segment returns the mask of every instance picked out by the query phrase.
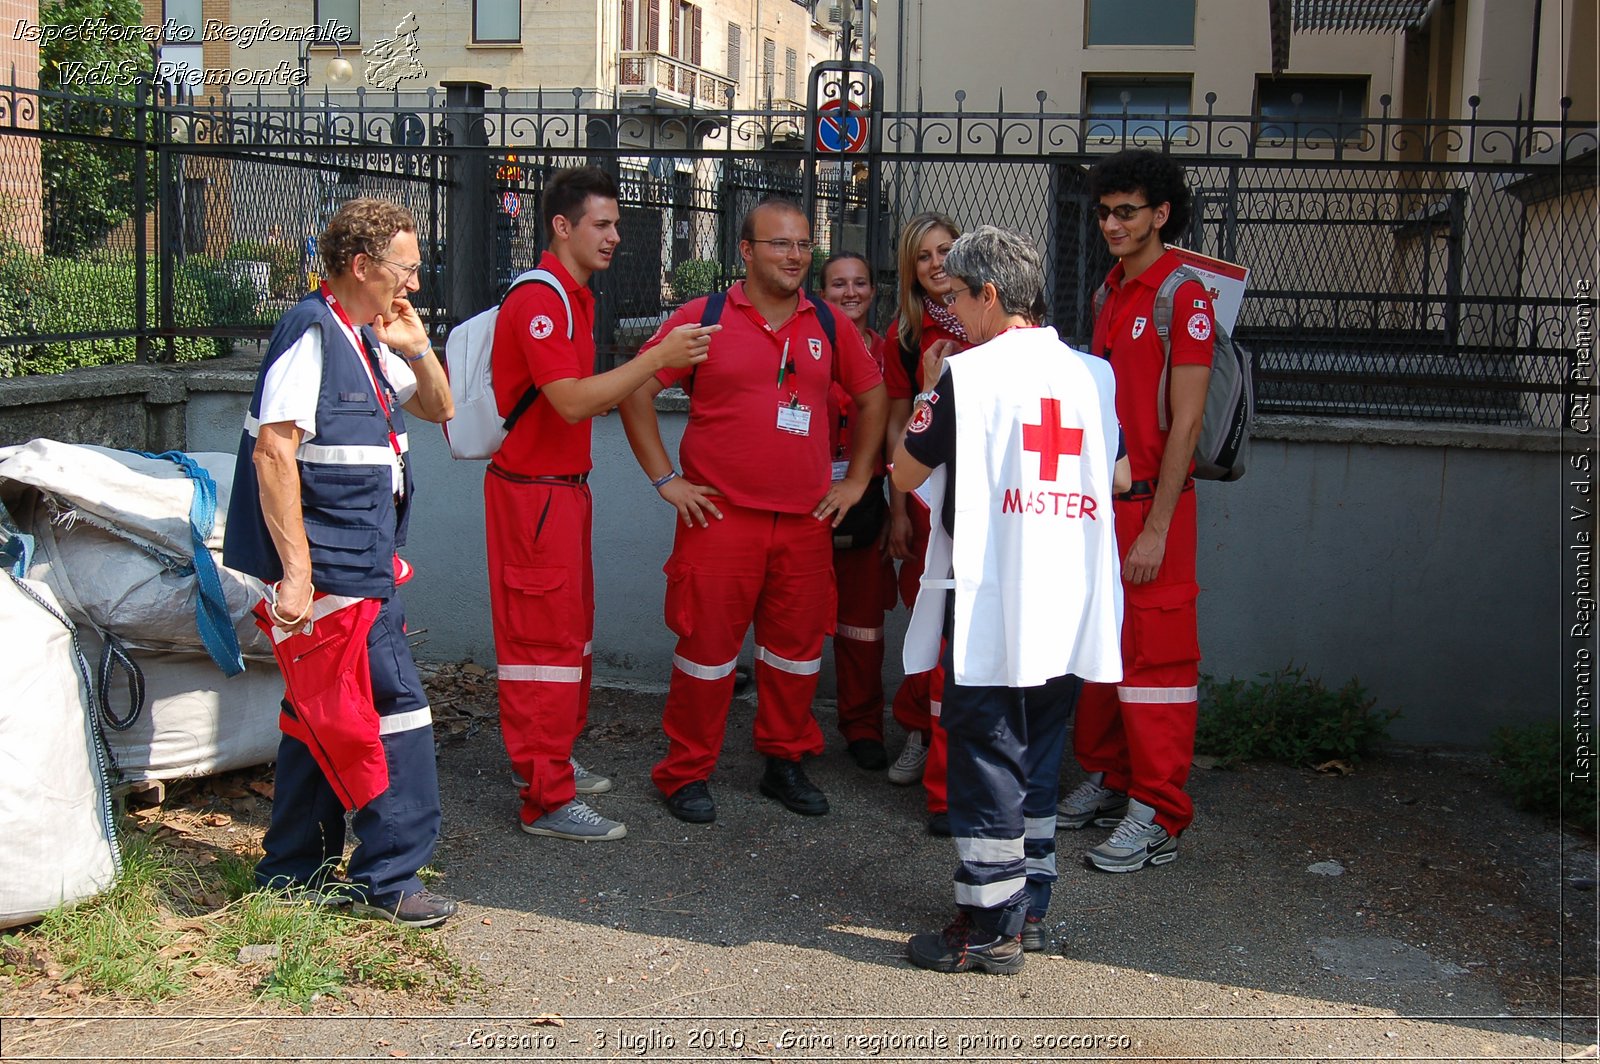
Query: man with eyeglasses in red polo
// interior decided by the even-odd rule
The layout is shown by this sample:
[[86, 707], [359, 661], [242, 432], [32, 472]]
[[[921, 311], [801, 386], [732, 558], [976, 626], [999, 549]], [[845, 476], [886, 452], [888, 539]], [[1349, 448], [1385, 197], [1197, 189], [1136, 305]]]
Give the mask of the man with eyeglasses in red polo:
[[[753, 743], [768, 760], [759, 790], [801, 816], [828, 813], [827, 797], [805, 776], [800, 759], [823, 752], [823, 735], [811, 712], [825, 637], [833, 628], [836, 609], [832, 564], [832, 532], [870, 483], [881, 445], [854, 446], [844, 479], [831, 483], [827, 395], [834, 381], [853, 397], [858, 414], [856, 440], [882, 441], [888, 403], [879, 371], [853, 324], [801, 290], [811, 267], [812, 243], [808, 218], [791, 202], [770, 199], [757, 206], [743, 221], [739, 245], [747, 276], [724, 293], [693, 300], [673, 314], [640, 351], [643, 359], [677, 327], [714, 318], [721, 324], [706, 362], [692, 369], [664, 370], [620, 405], [629, 442], [648, 479], [679, 516], [673, 551], [667, 563], [666, 622], [678, 638], [663, 723], [670, 747], [651, 775], [673, 816], [690, 823], [710, 823], [717, 814], [708, 783], [721, 749], [740, 648], [753, 620], [755, 626], [757, 706]], [[680, 446], [681, 476], [664, 448], [652, 400], [663, 387], [681, 383], [690, 396], [689, 421]]]
[[[1125, 597], [1122, 639], [1124, 678], [1119, 685], [1086, 684], [1077, 711], [1073, 750], [1088, 778], [1058, 804], [1058, 828], [1114, 827], [1110, 838], [1085, 853], [1089, 867], [1106, 872], [1131, 872], [1177, 859], [1177, 837], [1193, 819], [1193, 803], [1184, 790], [1192, 762], [1197, 713], [1198, 661], [1196, 554], [1197, 517], [1191, 472], [1213, 355], [1214, 316], [1210, 298], [1199, 282], [1184, 283], [1175, 291], [1167, 344], [1159, 334], [1154, 302], [1160, 284], [1180, 263], [1163, 241], [1187, 230], [1191, 200], [1183, 168], [1165, 154], [1129, 149], [1093, 166], [1088, 179], [1103, 238], [1118, 261], [1107, 277], [1105, 301], [1095, 321], [1090, 351], [1109, 360], [1116, 382], [1116, 409], [1125, 437], [1134, 485], [1113, 499]], [[1162, 429], [1163, 402], [1169, 415]]]

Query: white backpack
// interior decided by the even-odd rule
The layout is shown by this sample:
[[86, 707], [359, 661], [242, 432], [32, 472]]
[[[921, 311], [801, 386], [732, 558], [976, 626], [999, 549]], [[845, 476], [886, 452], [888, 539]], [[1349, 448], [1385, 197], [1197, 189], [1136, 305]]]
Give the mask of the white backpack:
[[[492, 352], [496, 321], [503, 301], [499, 304], [471, 317], [450, 331], [446, 342], [445, 363], [456, 414], [443, 426], [452, 457], [458, 459], [487, 459], [494, 455], [515, 423], [529, 408], [537, 396], [537, 387], [531, 385], [505, 419], [499, 416], [492, 379]], [[548, 270], [534, 269], [517, 276], [506, 295], [525, 283], [536, 282], [548, 285], [559, 295], [566, 311], [566, 332], [569, 342], [573, 337], [573, 316], [567, 294], [559, 279]]]

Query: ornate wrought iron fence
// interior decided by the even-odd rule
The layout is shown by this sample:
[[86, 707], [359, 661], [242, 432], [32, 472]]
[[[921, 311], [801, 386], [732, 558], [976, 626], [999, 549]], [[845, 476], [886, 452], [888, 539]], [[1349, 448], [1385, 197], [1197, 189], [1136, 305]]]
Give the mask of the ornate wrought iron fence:
[[[1235, 333], [1257, 353], [1260, 408], [1271, 411], [1551, 426], [1559, 424], [1577, 342], [1575, 310], [1596, 258], [1596, 128], [1591, 124], [1485, 120], [1413, 122], [1382, 114], [1357, 127], [1275, 117], [1206, 114], [1093, 116], [1047, 114], [1042, 92], [1033, 110], [972, 111], [964, 93], [949, 112], [880, 113], [866, 98], [873, 134], [857, 155], [827, 156], [815, 144], [813, 115], [785, 107], [746, 112], [654, 98], [642, 110], [586, 105], [583, 92], [491, 92], [461, 86], [416, 95], [108, 101], [0, 87], [0, 191], [7, 206], [0, 269], [0, 374], [47, 369], [109, 343], [116, 358], [200, 358], [239, 338], [260, 338], [316, 269], [312, 239], [338, 205], [357, 193], [390, 197], [417, 214], [426, 263], [419, 301], [440, 329], [488, 305], [516, 272], [532, 264], [545, 240], [537, 200], [555, 168], [590, 161], [610, 168], [621, 181], [624, 243], [614, 266], [596, 277], [603, 361], [625, 358], [673, 305], [738, 276], [738, 222], [765, 195], [786, 195], [809, 205], [820, 244], [868, 252], [886, 295], [894, 284], [893, 245], [900, 223], [918, 210], [941, 209], [964, 224], [1005, 223], [1035, 235], [1047, 251], [1052, 319], [1069, 339], [1087, 340], [1091, 296], [1110, 264], [1086, 195], [1085, 173], [1098, 157], [1132, 145], [1169, 150], [1184, 158], [1197, 201], [1192, 226], [1177, 242], [1251, 267], [1250, 288]], [[85, 158], [121, 180], [109, 211], [59, 173], [61, 159]], [[811, 107], [838, 89], [815, 80]]]

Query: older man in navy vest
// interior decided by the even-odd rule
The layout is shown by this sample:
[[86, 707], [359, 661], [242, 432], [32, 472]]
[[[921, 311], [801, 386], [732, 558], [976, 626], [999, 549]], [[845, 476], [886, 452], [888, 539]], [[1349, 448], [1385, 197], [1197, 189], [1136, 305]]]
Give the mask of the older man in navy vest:
[[[353, 656], [366, 658], [371, 687], [358, 683], [330, 708], [299, 697], [292, 668], [288, 678], [291, 695], [284, 703], [273, 812], [256, 880], [294, 899], [329, 905], [351, 901], [369, 915], [413, 926], [434, 926], [455, 913], [456, 903], [427, 891], [416, 874], [431, 858], [439, 834], [440, 810], [429, 705], [404, 635], [404, 611], [396, 590], [412, 573], [399, 556], [414, 495], [403, 412], [441, 423], [454, 413], [447, 379], [411, 301], [421, 263], [415, 220], [405, 209], [363, 197], [349, 202], [335, 215], [318, 241], [327, 279], [286, 313], [270, 338], [241, 441], [224, 547], [224, 562], [273, 585], [263, 609], [279, 642], [295, 634], [336, 629], [339, 610], [362, 605]], [[343, 855], [345, 808], [353, 808], [358, 844], [348, 861], [348, 885], [330, 877]], [[370, 721], [367, 735], [351, 719]]]

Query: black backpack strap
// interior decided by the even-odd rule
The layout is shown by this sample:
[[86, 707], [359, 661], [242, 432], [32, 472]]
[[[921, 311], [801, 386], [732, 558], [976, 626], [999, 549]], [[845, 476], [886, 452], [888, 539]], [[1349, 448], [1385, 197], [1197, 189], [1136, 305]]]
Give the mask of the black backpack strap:
[[[722, 315], [726, 303], [727, 293], [725, 290], [710, 294], [702, 310], [700, 325], [704, 327], [718, 324]], [[692, 394], [695, 377], [698, 369], [698, 364], [691, 368], [691, 372], [681, 385], [686, 394]]]
[[[539, 394], [537, 384], [530, 384], [503, 422], [503, 429], [508, 435], [514, 426], [533, 404]], [[533, 270], [518, 278], [507, 291], [501, 302], [502, 307], [512, 291], [524, 284], [543, 283], [557, 290], [565, 306], [567, 299], [565, 293], [556, 285], [554, 277], [544, 270]], [[572, 338], [572, 316], [568, 305], [568, 339]]]
[[837, 319], [831, 305], [821, 300], [813, 300], [818, 309], [819, 323], [829, 342], [832, 349], [836, 352], [838, 343], [837, 338]]
[[921, 361], [920, 352], [909, 345], [897, 327], [896, 332], [898, 349], [903, 366], [907, 374], [907, 378], [915, 388], [919, 376], [917, 376]]

